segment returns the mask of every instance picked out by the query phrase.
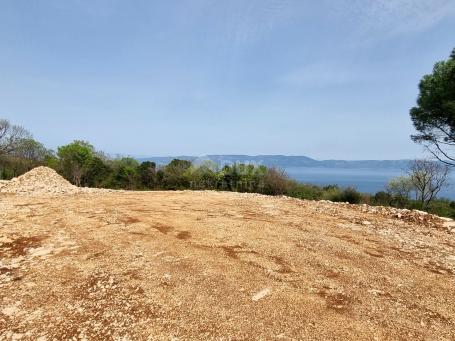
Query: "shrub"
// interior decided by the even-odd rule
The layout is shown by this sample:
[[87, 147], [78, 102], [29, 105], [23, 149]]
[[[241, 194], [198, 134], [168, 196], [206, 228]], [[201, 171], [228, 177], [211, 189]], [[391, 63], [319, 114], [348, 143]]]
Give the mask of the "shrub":
[[325, 200], [336, 201], [340, 201], [341, 191], [341, 189], [337, 186], [330, 185], [332, 186], [323, 187], [322, 199]]
[[323, 190], [319, 186], [307, 184], [303, 184], [293, 180], [288, 181], [288, 187], [285, 194], [289, 196], [298, 198], [302, 199], [313, 200], [318, 200], [322, 198]]
[[276, 168], [269, 168], [264, 178], [264, 193], [271, 195], [281, 195], [285, 194], [289, 184], [289, 180], [286, 174], [283, 170]]
[[145, 161], [140, 164], [137, 168], [140, 183], [142, 188], [150, 189], [154, 188], [156, 184], [156, 164], [155, 162]]
[[349, 187], [342, 190], [338, 190], [338, 192], [335, 192], [331, 199], [332, 201], [341, 202], [347, 202], [351, 204], [357, 204], [361, 202], [362, 196], [357, 190], [351, 187]]
[[170, 189], [184, 189], [189, 188], [190, 182], [187, 176], [187, 172], [192, 165], [190, 161], [185, 160], [173, 159], [168, 165], [164, 167], [163, 172], [163, 183], [165, 188]]
[[131, 158], [120, 158], [112, 161], [112, 172], [111, 177], [109, 181], [109, 187], [118, 188], [118, 189], [122, 188], [130, 190], [137, 188], [138, 180], [138, 169], [139, 163], [135, 159]]
[[431, 202], [428, 208], [428, 212], [440, 216], [455, 218], [455, 211], [453, 203], [455, 203], [454, 202], [447, 199], [436, 199]]
[[373, 203], [374, 205], [385, 206], [389, 206], [391, 202], [393, 199], [392, 195], [384, 191], [379, 191], [374, 195], [372, 204]]
[[341, 200], [353, 204], [357, 204], [361, 202], [362, 197], [360, 193], [355, 189], [351, 187], [347, 187], [349, 188], [344, 189], [341, 194]]

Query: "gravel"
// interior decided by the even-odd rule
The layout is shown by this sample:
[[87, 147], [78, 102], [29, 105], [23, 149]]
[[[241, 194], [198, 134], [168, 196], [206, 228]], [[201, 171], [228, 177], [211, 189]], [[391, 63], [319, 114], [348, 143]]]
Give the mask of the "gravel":
[[73, 185], [65, 179], [54, 170], [47, 167], [39, 166], [24, 174], [9, 181], [0, 181], [0, 193], [5, 193], [25, 195], [29, 196], [52, 195], [70, 194], [89, 193], [101, 193], [112, 192], [112, 190], [87, 188], [78, 187]]

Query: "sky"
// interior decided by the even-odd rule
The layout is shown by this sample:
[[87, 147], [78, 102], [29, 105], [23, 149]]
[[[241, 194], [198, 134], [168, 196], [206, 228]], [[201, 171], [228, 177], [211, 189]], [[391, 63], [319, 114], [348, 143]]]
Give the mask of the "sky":
[[32, 132], [35, 138], [51, 148], [79, 139], [86, 140], [107, 153], [137, 156], [199, 155], [214, 154], [267, 154], [304, 155], [319, 159], [395, 159], [423, 157], [423, 148], [409, 140], [414, 130], [408, 114], [418, 95], [418, 82], [424, 74], [430, 73], [436, 61], [447, 59], [455, 45], [455, 0], [169, 0], [163, 1], [121, 0], [0, 0], [0, 116], [25, 127]]

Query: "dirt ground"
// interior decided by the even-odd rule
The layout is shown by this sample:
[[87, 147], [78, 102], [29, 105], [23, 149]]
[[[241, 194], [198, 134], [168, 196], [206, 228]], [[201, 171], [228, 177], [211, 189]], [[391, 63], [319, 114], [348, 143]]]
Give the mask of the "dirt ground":
[[368, 212], [346, 205], [232, 193], [183, 191], [179, 192], [127, 192], [34, 197], [8, 194], [0, 194], [0, 339], [47, 340], [81, 339], [94, 340], [256, 340], [348, 340], [455, 340], [455, 234], [444, 230]]

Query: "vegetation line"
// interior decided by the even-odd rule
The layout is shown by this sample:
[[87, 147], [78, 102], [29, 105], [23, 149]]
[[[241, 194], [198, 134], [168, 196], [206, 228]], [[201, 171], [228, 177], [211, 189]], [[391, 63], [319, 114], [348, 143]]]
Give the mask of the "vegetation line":
[[436, 199], [439, 190], [445, 185], [448, 171], [446, 166], [429, 161], [420, 160], [413, 162], [409, 176], [393, 179], [384, 190], [372, 195], [358, 192], [355, 188], [341, 188], [336, 185], [323, 187], [299, 182], [289, 178], [284, 171], [277, 168], [247, 164], [237, 164], [221, 167], [210, 161], [195, 166], [191, 161], [175, 159], [165, 166], [159, 167], [153, 162], [148, 161], [140, 163], [133, 158], [128, 157], [112, 159], [102, 152], [98, 151], [86, 141], [75, 141], [67, 145], [59, 147], [56, 152], [47, 149], [40, 143], [34, 140], [29, 132], [21, 127], [13, 125], [8, 120], [0, 120], [0, 179], [10, 179], [26, 172], [37, 166], [44, 165], [54, 169], [75, 185], [89, 187], [134, 190], [179, 190], [183, 189], [202, 190], [217, 190], [258, 193], [270, 195], [284, 195], [302, 199], [321, 200], [389, 206], [404, 208], [418, 208], [443, 216], [455, 217], [455, 202], [443, 199]]

